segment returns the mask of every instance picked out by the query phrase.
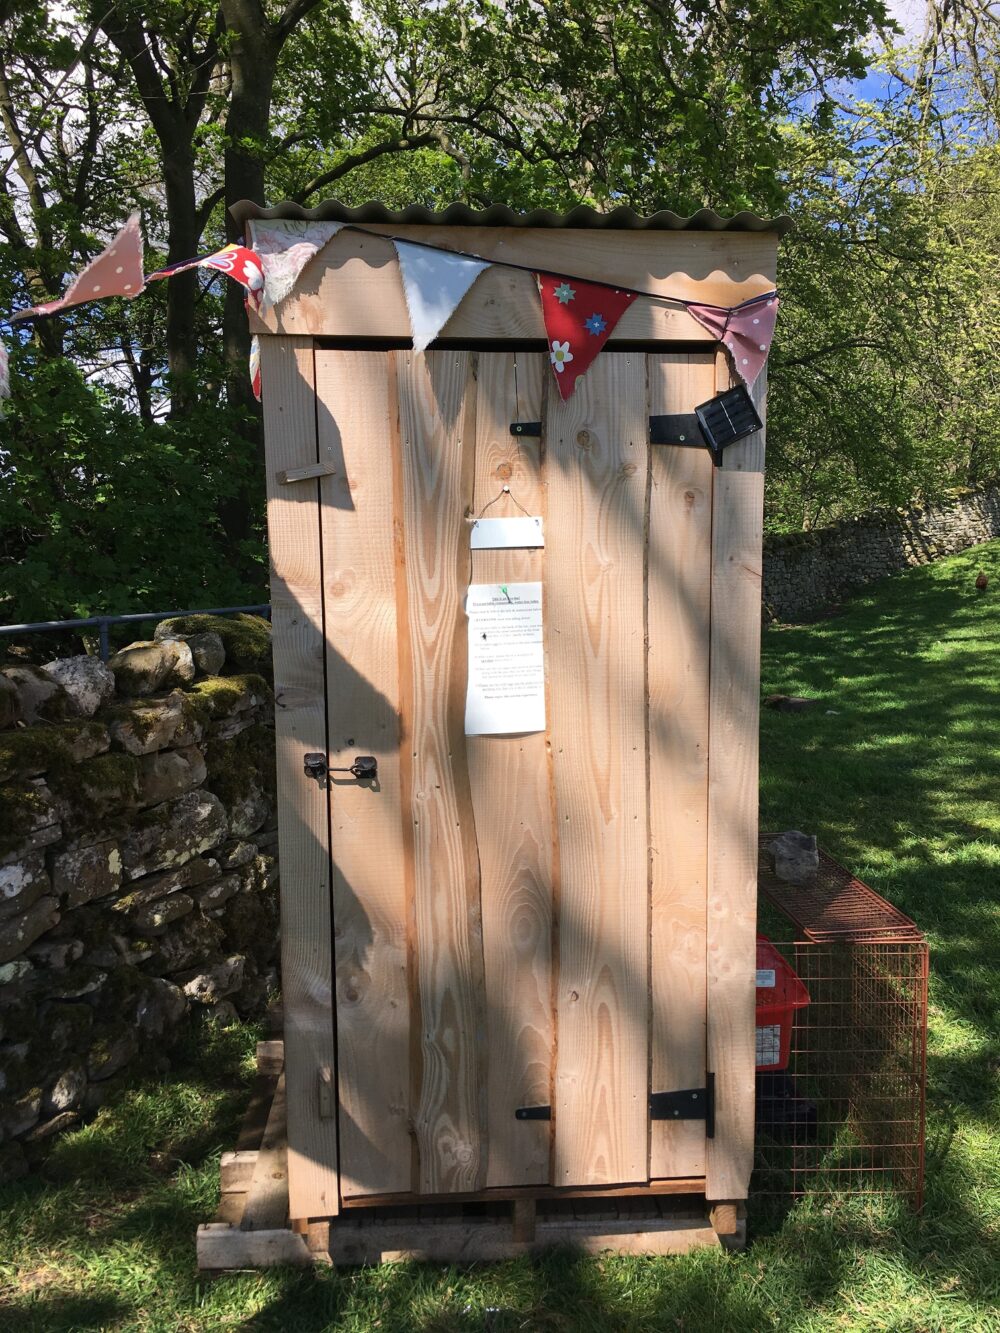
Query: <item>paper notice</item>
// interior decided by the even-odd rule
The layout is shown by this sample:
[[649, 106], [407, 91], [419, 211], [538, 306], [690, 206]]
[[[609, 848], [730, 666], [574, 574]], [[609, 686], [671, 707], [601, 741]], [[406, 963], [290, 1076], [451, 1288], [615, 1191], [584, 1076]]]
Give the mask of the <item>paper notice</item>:
[[544, 546], [543, 524], [540, 516], [480, 518], [473, 522], [471, 534], [471, 549], [535, 548]]
[[466, 735], [526, 733], [545, 730], [544, 661], [542, 618], [542, 586], [540, 582], [500, 584], [471, 584], [468, 589], [467, 608], [469, 624], [468, 683], [466, 705], [465, 731]]

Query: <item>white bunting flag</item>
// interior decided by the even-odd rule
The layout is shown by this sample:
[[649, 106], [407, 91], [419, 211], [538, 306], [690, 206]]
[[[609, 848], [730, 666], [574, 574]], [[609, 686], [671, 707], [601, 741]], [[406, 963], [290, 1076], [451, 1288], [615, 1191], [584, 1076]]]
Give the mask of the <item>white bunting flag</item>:
[[414, 351], [422, 352], [438, 335], [480, 273], [490, 266], [488, 262], [476, 260], [444, 251], [394, 240], [399, 260], [403, 286], [410, 319]]

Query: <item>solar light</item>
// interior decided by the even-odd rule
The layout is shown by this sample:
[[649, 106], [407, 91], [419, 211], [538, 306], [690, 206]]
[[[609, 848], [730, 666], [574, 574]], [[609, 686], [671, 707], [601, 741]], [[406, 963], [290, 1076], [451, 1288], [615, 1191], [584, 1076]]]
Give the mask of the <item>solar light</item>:
[[696, 407], [695, 412], [705, 443], [711, 451], [715, 465], [721, 466], [723, 459], [723, 450], [729, 445], [752, 434], [763, 427], [763, 423], [745, 386], [740, 384]]

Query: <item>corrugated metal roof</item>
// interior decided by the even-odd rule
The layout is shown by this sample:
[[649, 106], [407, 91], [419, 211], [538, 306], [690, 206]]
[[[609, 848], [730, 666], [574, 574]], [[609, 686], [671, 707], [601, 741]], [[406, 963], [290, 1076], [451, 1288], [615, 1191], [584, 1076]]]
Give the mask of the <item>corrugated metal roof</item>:
[[620, 207], [604, 214], [582, 204], [562, 214], [539, 208], [526, 213], [517, 213], [505, 205], [497, 204], [483, 210], [475, 210], [463, 203], [455, 203], [440, 211], [432, 211], [417, 203], [395, 212], [376, 200], [353, 209], [335, 200], [326, 200], [311, 210], [291, 201], [284, 201], [270, 208], [265, 208], [244, 199], [231, 206], [230, 213], [241, 224], [252, 218], [343, 222], [359, 225], [436, 225], [482, 227], [561, 228], [625, 230], [670, 230], [750, 232], [768, 232], [782, 236], [795, 226], [787, 214], [766, 220], [746, 210], [726, 219], [707, 207], [685, 218], [666, 210], [644, 217], [628, 207]]

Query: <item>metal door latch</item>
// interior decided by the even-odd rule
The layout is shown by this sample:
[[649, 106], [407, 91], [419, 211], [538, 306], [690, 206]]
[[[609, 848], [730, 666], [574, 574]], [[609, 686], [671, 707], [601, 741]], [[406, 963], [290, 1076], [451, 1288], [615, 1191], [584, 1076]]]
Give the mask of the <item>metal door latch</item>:
[[349, 773], [358, 781], [376, 781], [378, 776], [377, 759], [372, 756], [356, 756], [353, 764], [348, 767], [333, 767], [328, 765], [326, 754], [311, 752], [304, 755], [304, 771], [307, 776], [316, 779], [322, 786], [329, 774], [340, 773]]

